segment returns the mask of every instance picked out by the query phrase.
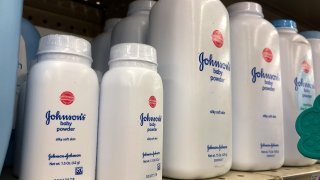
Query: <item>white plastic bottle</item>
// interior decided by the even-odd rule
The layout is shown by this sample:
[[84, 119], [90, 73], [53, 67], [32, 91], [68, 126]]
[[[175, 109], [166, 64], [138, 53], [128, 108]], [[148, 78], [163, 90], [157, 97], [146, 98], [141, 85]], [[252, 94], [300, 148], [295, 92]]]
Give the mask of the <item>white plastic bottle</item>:
[[159, 72], [164, 82], [164, 161], [163, 176], [178, 179], [196, 179], [207, 178], [222, 175], [230, 170], [232, 155], [232, 127], [231, 94], [230, 79], [231, 75], [228, 13], [222, 3], [218, 0], [159, 0], [152, 9], [150, 16], [150, 44], [156, 48], [158, 53]]
[[49, 35], [41, 38], [39, 45], [38, 56], [38, 62], [31, 69], [28, 79], [25, 126], [23, 139], [22, 162], [20, 180], [68, 179], [89, 180], [95, 179], [96, 147], [98, 112], [99, 85], [96, 74], [90, 67], [92, 62], [91, 55], [91, 47], [89, 42], [83, 39], [68, 35]]
[[108, 63], [110, 54], [110, 49], [111, 37], [112, 31], [114, 27], [121, 19], [119, 18], [112, 18], [105, 21], [104, 32], [98, 35], [92, 42], [92, 58], [93, 60], [92, 67], [96, 72], [98, 76], [99, 82], [102, 78], [103, 74], [107, 71], [108, 67]]
[[295, 123], [298, 116], [305, 109], [312, 107], [315, 98], [314, 81], [312, 57], [312, 53], [310, 44], [304, 37], [297, 33], [296, 23], [292, 20], [281, 19], [272, 21], [272, 24], [276, 27], [280, 37], [280, 41], [282, 76], [283, 97], [284, 125], [284, 142], [285, 156], [284, 165], [289, 166], [302, 166], [314, 164], [317, 160], [310, 159], [302, 156], [297, 147], [298, 141], [300, 138], [295, 129]]
[[315, 90], [316, 96], [319, 96], [320, 94], [320, 32], [318, 31], [306, 31], [299, 33], [302, 35], [308, 40], [311, 46], [312, 50], [313, 64], [314, 77], [315, 83], [314, 81], [315, 86]]
[[112, 34], [111, 46], [113, 46], [120, 43], [141, 43], [146, 44], [147, 42], [147, 38], [149, 27], [149, 17], [150, 11], [152, 7], [155, 3], [157, 1], [143, 0], [137, 0], [130, 3], [127, 14], [128, 16], [120, 21], [114, 28]]
[[262, 7], [258, 4], [253, 2], [240, 2], [231, 5], [227, 8], [230, 15], [231, 41], [232, 76], [233, 118], [233, 156], [232, 169], [237, 170], [253, 171], [275, 169], [281, 167], [284, 161], [283, 128], [283, 117], [280, 60], [279, 37], [275, 28], [267, 21], [263, 17]]
[[156, 50], [152, 47], [147, 45], [134, 43], [123, 43], [112, 47], [109, 64], [110, 70], [106, 72], [102, 80], [101, 89], [99, 120], [98, 151], [97, 162], [97, 180], [141, 180], [145, 179], [162, 180], [162, 155], [163, 127], [163, 90], [161, 78], [157, 72], [157, 67]]

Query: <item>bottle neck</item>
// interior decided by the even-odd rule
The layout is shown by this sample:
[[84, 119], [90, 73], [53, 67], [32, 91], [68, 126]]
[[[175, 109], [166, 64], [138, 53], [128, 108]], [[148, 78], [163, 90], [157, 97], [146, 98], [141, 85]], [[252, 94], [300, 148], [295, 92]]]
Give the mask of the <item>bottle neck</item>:
[[229, 6], [227, 8], [230, 15], [231, 16], [243, 15], [246, 16], [256, 16], [262, 18], [263, 18], [263, 14], [261, 5], [257, 4], [259, 3], [249, 2], [240, 2], [233, 4]]
[[289, 28], [279, 27], [281, 28], [277, 28], [278, 33], [279, 32], [286, 33], [297, 33], [297, 29]]
[[46, 54], [42, 54], [38, 55], [38, 61], [57, 61], [70, 62], [77, 63], [85, 65], [89, 67], [91, 67], [92, 61], [86, 57], [74, 55], [75, 54], [58, 53], [48, 53]]
[[109, 68], [112, 69], [116, 68], [125, 67], [145, 68], [153, 71], [157, 71], [157, 65], [146, 61], [132, 60], [119, 60], [117, 61], [113, 61], [109, 62]]
[[261, 18], [265, 17], [262, 15], [264, 14], [256, 13], [258, 12], [245, 11], [241, 11], [243, 12], [238, 12], [230, 13], [230, 17], [237, 16], [249, 16]]
[[128, 16], [139, 15], [149, 15], [150, 14], [150, 10], [139, 10], [141, 11], [128, 12], [127, 16], [128, 14]]

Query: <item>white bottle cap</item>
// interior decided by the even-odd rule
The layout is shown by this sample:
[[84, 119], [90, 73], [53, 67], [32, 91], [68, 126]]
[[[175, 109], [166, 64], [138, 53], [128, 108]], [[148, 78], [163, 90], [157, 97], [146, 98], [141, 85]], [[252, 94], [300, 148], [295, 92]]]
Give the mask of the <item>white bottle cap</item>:
[[50, 53], [60, 53], [71, 54], [84, 57], [88, 59], [92, 62], [91, 51], [91, 45], [87, 40], [70, 35], [66, 35], [54, 34], [53, 35], [49, 35], [45, 36], [40, 39], [38, 51], [38, 55]]
[[156, 49], [151, 46], [143, 44], [135, 43], [122, 43], [116, 45], [111, 48], [110, 55], [110, 59], [109, 63], [116, 61], [126, 60], [145, 61], [155, 64], [157, 64], [157, 60]]
[[157, 1], [143, 0], [135, 0], [137, 1], [133, 1], [129, 6], [127, 15], [130, 15], [138, 11], [150, 11], [153, 6], [156, 2]]
[[257, 3], [253, 2], [237, 2], [239, 3], [235, 3], [227, 7], [227, 9], [230, 15], [231, 16], [235, 15], [239, 13], [249, 13], [258, 15], [262, 17], [263, 17], [263, 14], [261, 5]]
[[113, 27], [122, 19], [120, 18], [110, 18], [112, 19], [107, 19], [105, 22], [104, 30], [105, 32], [109, 30], [109, 29], [113, 29]]

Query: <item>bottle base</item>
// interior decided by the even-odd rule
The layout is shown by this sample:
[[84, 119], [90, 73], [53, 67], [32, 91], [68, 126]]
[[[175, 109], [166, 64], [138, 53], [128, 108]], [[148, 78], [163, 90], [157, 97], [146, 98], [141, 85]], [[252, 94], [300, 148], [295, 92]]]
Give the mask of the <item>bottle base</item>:
[[211, 168], [209, 169], [199, 169], [195, 168], [185, 169], [179, 168], [181, 169], [172, 169], [174, 168], [168, 169], [164, 169], [163, 172], [163, 177], [171, 178], [176, 179], [204, 179], [211, 178], [223, 175], [227, 173], [227, 172], [231, 169], [226, 167], [223, 169], [221, 168], [217, 170]]

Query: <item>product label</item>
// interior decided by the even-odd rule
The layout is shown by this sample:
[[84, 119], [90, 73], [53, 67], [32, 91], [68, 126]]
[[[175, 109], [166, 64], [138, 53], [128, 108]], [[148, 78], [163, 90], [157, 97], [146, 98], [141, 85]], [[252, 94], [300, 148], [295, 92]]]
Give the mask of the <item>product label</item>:
[[228, 147], [229, 146], [220, 144], [218, 145], [207, 145], [207, 151], [209, 160], [210, 159], [217, 165], [223, 165], [223, 164], [228, 156]]
[[[206, 24], [202, 33], [207, 34], [207, 36], [201, 36], [202, 43], [196, 57], [197, 63], [198, 79], [196, 80], [199, 85], [196, 89], [199, 89], [199, 96], [203, 97], [199, 105], [201, 105], [201, 109], [195, 110], [199, 112], [197, 116], [203, 127], [203, 132], [198, 132], [205, 134], [209, 138], [199, 139], [201, 146], [201, 150], [203, 153], [203, 162], [207, 162], [203, 166], [211, 166], [217, 168], [224, 168], [225, 164], [230, 161], [230, 157], [228, 157], [230, 151], [231, 141], [231, 91], [230, 87], [231, 67], [229, 49], [229, 30], [226, 23], [220, 19], [213, 22], [219, 22], [218, 24]], [[212, 21], [212, 16], [210, 16], [210, 21]]]
[[[52, 180], [73, 180], [87, 177], [89, 176], [83, 176], [89, 171], [93, 171], [85, 168], [95, 163], [94, 157], [94, 153], [87, 155], [88, 151], [91, 152], [88, 148], [84, 152], [82, 147], [84, 144], [89, 145], [89, 142], [86, 143], [82, 137], [82, 133], [90, 132], [91, 130], [86, 131], [83, 127], [88, 127], [88, 123], [92, 124], [93, 122], [87, 114], [87, 112], [78, 111], [74, 111], [73, 105], [78, 100], [72, 91], [62, 91], [58, 97], [55, 97], [60, 104], [61, 109], [58, 110], [54, 109], [48, 109], [43, 115], [42, 121], [45, 126], [48, 133], [52, 133], [51, 139], [47, 139], [55, 148], [50, 149], [47, 153], [45, 158], [47, 161], [47, 165], [53, 169], [50, 170], [56, 171], [58, 167], [62, 168], [60, 173], [56, 174], [57, 177]], [[69, 176], [62, 177], [67, 174]]]
[[279, 147], [280, 145], [276, 143], [260, 143], [260, 148], [259, 146], [261, 154], [268, 158], [272, 158], [276, 157], [279, 154], [280, 150], [279, 152]]
[[157, 98], [154, 96], [150, 96], [146, 102], [148, 102], [148, 106], [149, 112], [142, 112], [138, 118], [140, 120], [138, 121], [140, 128], [144, 129], [143, 130], [143, 132], [145, 139], [145, 149], [141, 152], [141, 156], [142, 162], [148, 170], [148, 173], [144, 175], [146, 179], [153, 178], [160, 176], [161, 176], [162, 167], [161, 169], [162, 163], [161, 165], [162, 157], [162, 149], [160, 145], [159, 147], [159, 143], [162, 144], [162, 114], [153, 114], [158, 109], [162, 107], [157, 107]]
[[279, 73], [275, 74], [264, 72], [264, 68], [257, 69], [257, 67], [253, 67], [251, 71], [252, 79], [251, 78], [252, 83], [255, 83], [261, 79], [260, 82], [262, 82], [262, 85], [261, 90], [264, 91], [273, 91], [277, 90], [273, 87], [274, 82], [276, 81], [280, 81], [280, 77]]
[[264, 48], [262, 52], [263, 59], [268, 63], [270, 63], [272, 61], [273, 57], [273, 56], [272, 52], [270, 48]]
[[72, 92], [68, 91], [63, 91], [65, 92], [61, 93], [60, 97], [60, 101], [65, 105], [71, 105], [75, 99], [75, 98]]
[[315, 90], [314, 79], [312, 71], [312, 67], [309, 61], [307, 60], [303, 60], [300, 66], [300, 71], [293, 81], [294, 87], [296, 93], [296, 97], [298, 101], [298, 106], [299, 112], [303, 112], [302, 111], [311, 107], [315, 98]]
[[212, 39], [212, 41], [217, 48], [221, 48], [223, 45], [224, 41], [222, 33], [218, 30], [214, 30], [211, 37]]
[[[279, 72], [275, 73], [269, 72], [265, 72], [265, 69], [261, 67], [253, 67], [251, 70], [251, 82], [255, 84], [256, 83], [260, 85], [261, 83], [261, 91], [269, 91], [273, 92], [277, 89], [275, 89], [274, 84], [276, 81], [280, 82], [280, 76]], [[265, 62], [270, 63], [272, 62], [273, 56], [271, 49], [267, 48], [264, 48], [262, 52], [262, 56]], [[273, 66], [273, 64], [268, 64], [268, 66]]]
[[225, 81], [224, 73], [230, 73], [231, 69], [230, 63], [228, 61], [227, 63], [219, 61], [214, 59], [212, 54], [210, 54], [207, 56], [206, 57], [204, 52], [201, 52], [199, 55], [199, 71], [204, 71], [205, 68], [212, 68], [212, 73], [210, 77], [209, 78], [210, 82], [213, 82], [224, 83]]
[[[257, 151], [260, 155], [260, 157], [269, 158], [274, 158], [276, 159], [280, 157], [280, 152], [283, 147], [281, 147], [280, 140], [277, 136], [278, 131], [277, 127], [282, 128], [279, 122], [282, 121], [282, 110], [281, 95], [282, 93], [280, 72], [279, 59], [275, 59], [271, 48], [263, 47], [260, 55], [255, 58], [261, 59], [253, 63], [255, 64], [251, 69], [249, 77], [253, 87], [253, 92], [256, 93], [256, 97], [259, 97], [258, 102], [264, 102], [264, 104], [261, 108], [255, 109], [252, 113], [256, 114], [255, 118], [259, 121], [259, 128], [263, 127], [270, 130], [275, 135], [260, 135], [259, 133], [256, 139]], [[274, 104], [280, 97], [280, 104], [278, 101], [276, 107]]]
[[156, 106], [156, 98], [154, 96], [150, 96], [149, 101], [149, 105], [151, 108], [155, 108]]
[[[50, 109], [49, 111], [46, 112], [45, 117], [46, 121], [46, 125], [50, 125], [52, 121], [58, 121], [59, 125], [56, 130], [56, 132], [67, 131], [75, 131], [75, 128], [72, 128], [72, 124], [80, 122], [81, 121], [85, 121], [86, 117], [86, 114], [82, 113], [81, 113], [77, 115], [70, 115], [60, 114], [60, 111], [56, 111], [55, 113], [51, 113]], [[57, 124], [54, 125], [57, 126]], [[76, 122], [77, 120], [78, 122]]]

